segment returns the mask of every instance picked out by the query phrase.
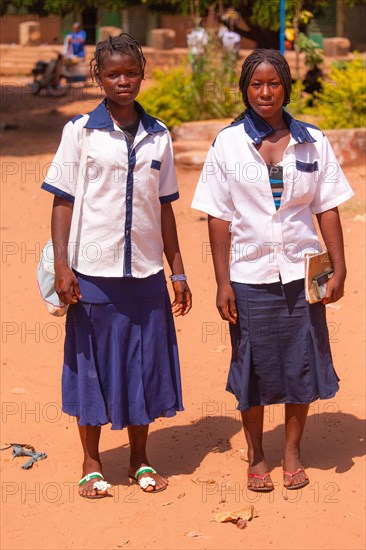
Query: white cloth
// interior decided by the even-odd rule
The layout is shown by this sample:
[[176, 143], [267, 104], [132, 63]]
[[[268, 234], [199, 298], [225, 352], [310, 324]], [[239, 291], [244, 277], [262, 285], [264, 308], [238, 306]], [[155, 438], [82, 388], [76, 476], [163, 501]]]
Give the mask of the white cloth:
[[199, 55], [203, 55], [205, 52], [205, 47], [208, 42], [208, 35], [205, 29], [201, 27], [197, 27], [187, 34], [187, 44], [191, 54], [195, 56]]
[[239, 34], [233, 31], [230, 31], [226, 26], [220, 28], [218, 35], [222, 42], [224, 49], [228, 52], [235, 52], [239, 51], [241, 38]]
[[71, 40], [71, 34], [67, 34], [64, 39], [63, 46], [62, 55], [65, 57], [70, 58], [68, 57], [73, 57], [73, 48]]
[[83, 130], [84, 126], [91, 128], [87, 167], [84, 179], [84, 193], [78, 242], [73, 268], [85, 275], [112, 277], [130, 276], [141, 278], [155, 274], [163, 269], [163, 243], [161, 231], [161, 204], [171, 202], [179, 197], [170, 135], [164, 124], [143, 112], [133, 146], [128, 153], [127, 138], [120, 128], [114, 124], [102, 102], [90, 115], [80, 115], [65, 125], [59, 147], [41, 188], [69, 201], [74, 201]]
[[230, 275], [232, 281], [251, 284], [277, 283], [281, 278], [284, 284], [304, 277], [304, 253], [321, 249], [314, 223], [313, 215], [335, 207], [352, 197], [353, 193], [336, 158], [328, 140], [319, 129], [305, 125], [286, 114], [292, 132], [297, 134], [297, 139], [292, 135], [283, 157], [284, 187], [280, 208], [276, 211], [269, 179], [267, 166], [255, 146], [265, 134], [274, 133], [271, 127], [256, 117], [246, 117], [246, 122], [241, 121], [222, 130], [208, 152], [193, 200], [192, 207], [217, 218], [231, 222], [232, 240], [232, 251]]

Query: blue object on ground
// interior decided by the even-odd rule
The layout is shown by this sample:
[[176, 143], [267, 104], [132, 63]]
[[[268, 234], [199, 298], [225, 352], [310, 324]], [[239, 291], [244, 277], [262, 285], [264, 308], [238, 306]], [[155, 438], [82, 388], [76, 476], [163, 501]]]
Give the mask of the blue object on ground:
[[10, 444], [12, 447], [12, 458], [23, 456], [27, 456], [32, 457], [26, 463], [21, 466], [22, 469], [30, 469], [34, 463], [40, 460], [47, 458], [47, 453], [42, 453], [36, 452], [34, 448], [30, 445]]

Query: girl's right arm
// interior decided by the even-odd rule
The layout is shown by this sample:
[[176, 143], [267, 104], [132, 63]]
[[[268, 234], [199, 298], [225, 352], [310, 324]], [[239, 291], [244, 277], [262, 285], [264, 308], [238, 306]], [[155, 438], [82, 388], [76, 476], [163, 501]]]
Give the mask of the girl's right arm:
[[235, 295], [230, 282], [229, 271], [230, 252], [231, 242], [231, 235], [229, 230], [230, 222], [213, 217], [209, 215], [208, 218], [209, 236], [217, 286], [217, 292], [216, 305], [222, 319], [229, 321], [232, 325], [237, 323], [237, 316]]
[[74, 204], [59, 197], [55, 196], [54, 198], [51, 223], [51, 231], [54, 250], [55, 284], [55, 289], [62, 303], [67, 304], [76, 304], [81, 296], [77, 279], [74, 273], [68, 265], [68, 243], [73, 207]]

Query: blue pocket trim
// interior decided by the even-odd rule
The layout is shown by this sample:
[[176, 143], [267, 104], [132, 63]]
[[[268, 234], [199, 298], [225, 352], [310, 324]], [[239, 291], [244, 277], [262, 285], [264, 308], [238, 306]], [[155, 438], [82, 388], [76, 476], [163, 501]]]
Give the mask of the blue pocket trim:
[[157, 160], [152, 160], [151, 164], [151, 168], [155, 169], [160, 170], [161, 164], [161, 162]]
[[309, 163], [304, 162], [299, 160], [296, 160], [296, 169], [301, 171], [304, 172], [311, 173], [317, 171], [318, 171], [318, 162], [316, 161]]

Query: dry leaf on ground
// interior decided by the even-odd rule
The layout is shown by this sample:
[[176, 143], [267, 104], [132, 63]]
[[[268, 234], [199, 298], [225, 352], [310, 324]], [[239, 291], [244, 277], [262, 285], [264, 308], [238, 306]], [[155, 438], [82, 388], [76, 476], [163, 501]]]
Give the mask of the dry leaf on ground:
[[185, 533], [186, 536], [190, 538], [197, 538], [202, 537], [202, 534], [198, 532], [192, 531]]
[[214, 521], [219, 522], [230, 522], [237, 523], [242, 520], [245, 521], [251, 521], [254, 516], [254, 505], [248, 505], [236, 511], [228, 511], [217, 513], [214, 517]]
[[201, 480], [200, 478], [196, 478], [195, 480], [192, 479], [191, 481], [196, 484], [216, 484], [216, 481], [213, 479]]

